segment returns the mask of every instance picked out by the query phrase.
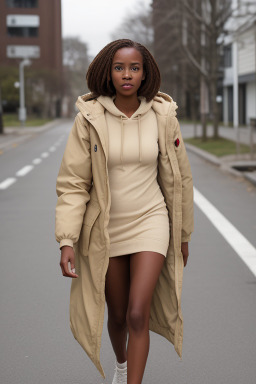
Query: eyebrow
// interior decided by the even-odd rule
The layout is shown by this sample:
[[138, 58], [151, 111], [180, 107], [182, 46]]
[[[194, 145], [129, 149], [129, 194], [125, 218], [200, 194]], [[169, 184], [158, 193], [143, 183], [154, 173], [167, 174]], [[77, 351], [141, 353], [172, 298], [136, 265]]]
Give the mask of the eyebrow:
[[[139, 65], [142, 64], [138, 62], [134, 62], [130, 64], [132, 65], [139, 64]], [[114, 65], [117, 64], [125, 64], [122, 62], [117, 62], [113, 63]]]

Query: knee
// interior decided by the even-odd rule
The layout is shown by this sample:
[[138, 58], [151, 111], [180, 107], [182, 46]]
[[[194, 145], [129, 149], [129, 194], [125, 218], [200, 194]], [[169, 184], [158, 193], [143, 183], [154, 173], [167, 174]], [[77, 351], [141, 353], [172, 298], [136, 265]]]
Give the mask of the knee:
[[112, 323], [116, 327], [122, 327], [126, 325], [126, 313], [121, 312], [123, 311], [117, 312], [108, 311], [108, 322]]
[[148, 316], [146, 315], [146, 311], [144, 311], [141, 309], [135, 309], [135, 308], [127, 311], [126, 321], [129, 329], [130, 330], [137, 332], [141, 331], [145, 328], [148, 323]]

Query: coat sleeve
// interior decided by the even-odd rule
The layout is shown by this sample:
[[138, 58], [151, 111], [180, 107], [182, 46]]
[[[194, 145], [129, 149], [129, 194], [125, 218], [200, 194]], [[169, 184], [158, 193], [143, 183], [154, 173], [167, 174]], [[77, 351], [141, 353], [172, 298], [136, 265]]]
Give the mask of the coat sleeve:
[[92, 183], [92, 173], [91, 164], [89, 127], [86, 125], [86, 121], [80, 113], [76, 117], [68, 139], [57, 178], [56, 187], [57, 196], [58, 196], [56, 208], [55, 223], [55, 235], [56, 239], [60, 244], [60, 248], [64, 245], [73, 246], [78, 240], [82, 224], [87, 202], [91, 199], [89, 193]]
[[182, 180], [182, 239], [181, 237], [182, 242], [190, 241], [192, 233], [194, 229], [194, 217], [193, 194], [193, 182], [190, 164], [186, 151], [181, 132], [179, 123], [177, 118], [175, 118], [174, 141], [176, 143], [175, 148], [181, 176]]

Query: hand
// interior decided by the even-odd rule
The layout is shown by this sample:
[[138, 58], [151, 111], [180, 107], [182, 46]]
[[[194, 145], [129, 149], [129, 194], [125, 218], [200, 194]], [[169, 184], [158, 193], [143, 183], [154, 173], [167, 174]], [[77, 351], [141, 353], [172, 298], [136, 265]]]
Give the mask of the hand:
[[[75, 278], [79, 277], [78, 276], [75, 272], [75, 256], [73, 248], [69, 246], [63, 246], [61, 249], [61, 257], [60, 264], [62, 271], [63, 276]], [[70, 263], [71, 271], [69, 269], [68, 263]]]
[[186, 266], [189, 254], [188, 243], [189, 242], [183, 242], [181, 245], [181, 251], [183, 255], [184, 267]]

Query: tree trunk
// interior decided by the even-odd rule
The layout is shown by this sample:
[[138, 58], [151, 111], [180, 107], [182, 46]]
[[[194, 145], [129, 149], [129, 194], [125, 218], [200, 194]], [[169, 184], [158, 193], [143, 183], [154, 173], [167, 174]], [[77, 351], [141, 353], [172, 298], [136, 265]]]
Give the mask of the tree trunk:
[[219, 112], [218, 104], [216, 99], [217, 95], [217, 83], [215, 79], [213, 77], [211, 80], [211, 92], [212, 104], [213, 122], [213, 135], [214, 139], [218, 139], [219, 135], [218, 134]]
[[201, 76], [200, 95], [200, 111], [202, 127], [202, 141], [206, 141], [207, 139], [207, 117], [209, 113], [209, 106], [208, 89], [204, 76]]

